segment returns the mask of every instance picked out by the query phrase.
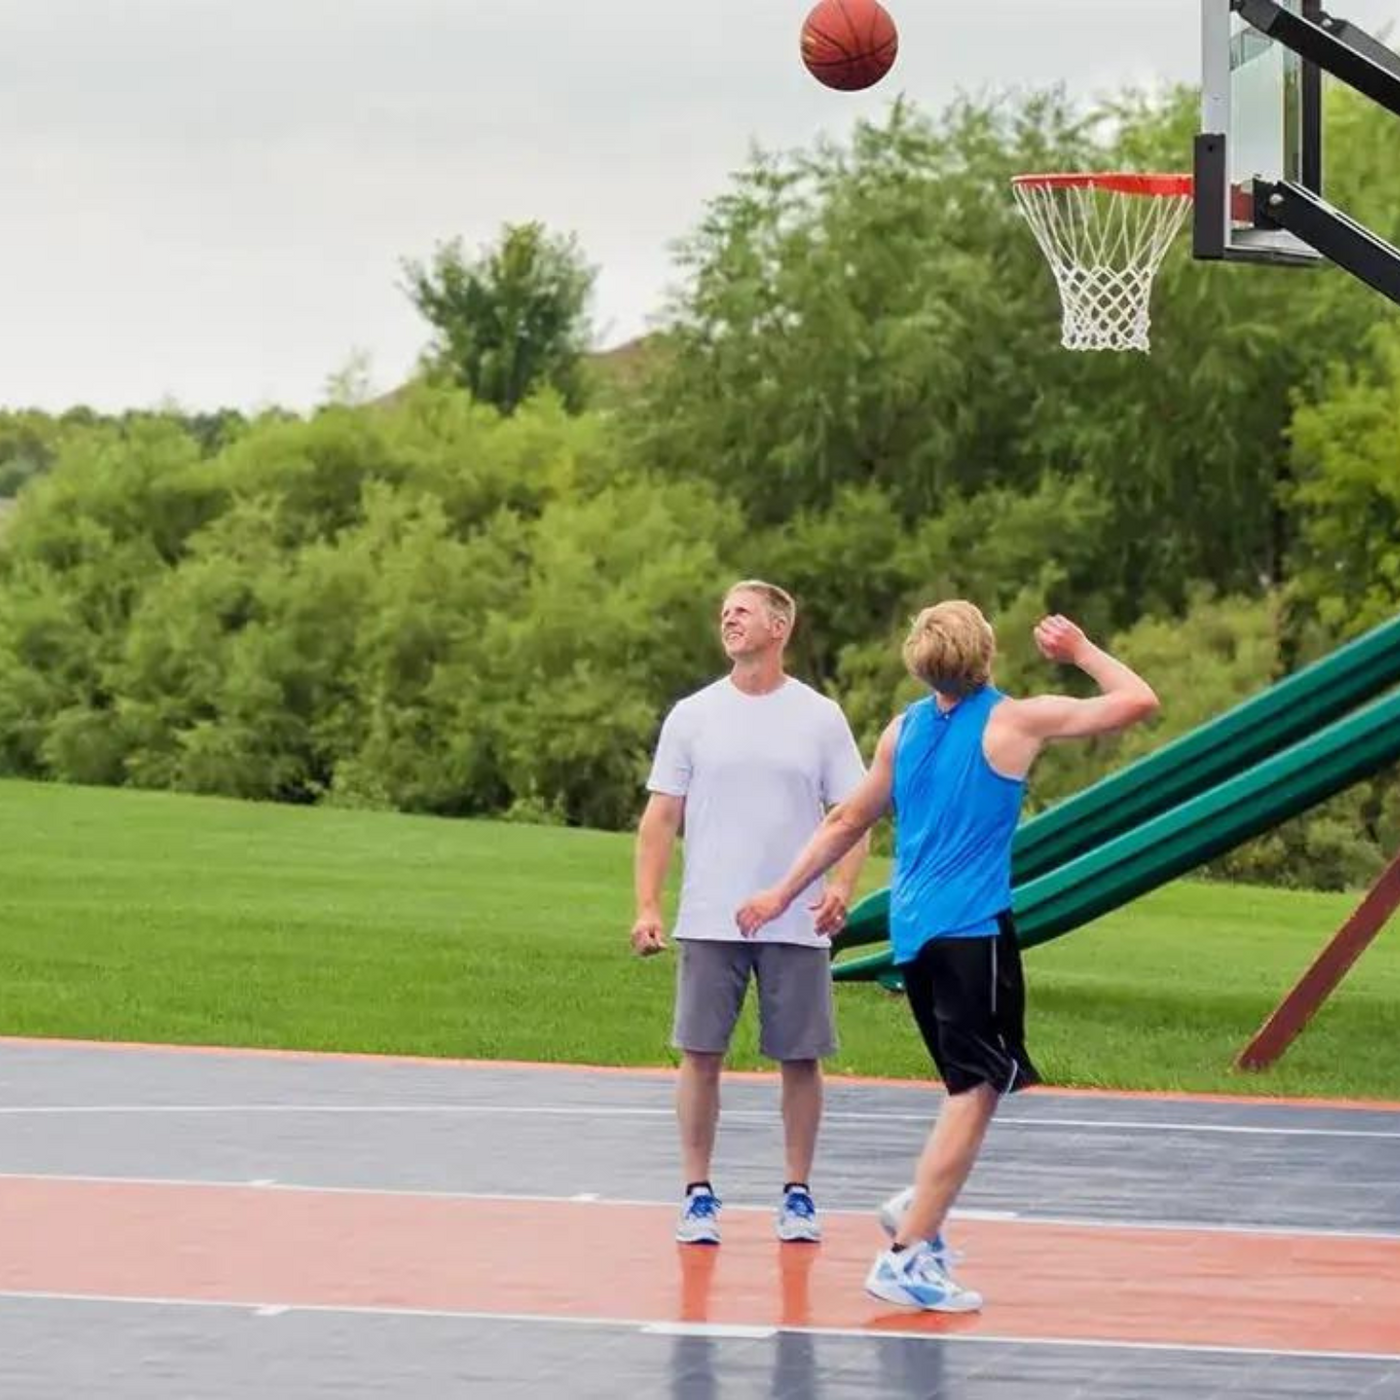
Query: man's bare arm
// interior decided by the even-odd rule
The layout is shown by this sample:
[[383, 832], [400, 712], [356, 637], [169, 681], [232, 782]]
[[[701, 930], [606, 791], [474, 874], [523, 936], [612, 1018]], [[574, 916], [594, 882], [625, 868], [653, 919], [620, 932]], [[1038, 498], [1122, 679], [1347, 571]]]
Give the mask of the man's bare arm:
[[685, 798], [653, 792], [639, 822], [635, 851], [634, 879], [636, 911], [631, 937], [633, 949], [643, 955], [661, 951], [665, 948], [662, 902], [674, 841], [683, 821]]
[[848, 853], [839, 859], [831, 871], [827, 886], [836, 891], [848, 905], [858, 884], [861, 871], [870, 853], [871, 840], [868, 828]]
[[991, 766], [1008, 776], [1023, 777], [1046, 742], [1080, 738], [1115, 732], [1151, 717], [1159, 708], [1159, 700], [1149, 684], [1132, 669], [1090, 641], [1077, 625], [1060, 616], [1045, 618], [1035, 630], [1036, 645], [1047, 659], [1077, 666], [1100, 686], [1101, 695], [1085, 698], [1053, 694], [1003, 702], [994, 711], [984, 739], [984, 750]]
[[1102, 695], [1084, 699], [1062, 696], [1044, 696], [1019, 703], [1021, 724], [1042, 740], [1086, 737], [1122, 729], [1156, 714], [1160, 703], [1150, 685], [1132, 669], [1093, 643], [1074, 622], [1057, 615], [1045, 619], [1036, 627], [1035, 640], [1044, 657], [1077, 666], [1099, 685]]
[[832, 867], [821, 898], [813, 907], [816, 933], [831, 938], [844, 927], [861, 871], [870, 851], [870, 836], [867, 832], [860, 837], [855, 846]]

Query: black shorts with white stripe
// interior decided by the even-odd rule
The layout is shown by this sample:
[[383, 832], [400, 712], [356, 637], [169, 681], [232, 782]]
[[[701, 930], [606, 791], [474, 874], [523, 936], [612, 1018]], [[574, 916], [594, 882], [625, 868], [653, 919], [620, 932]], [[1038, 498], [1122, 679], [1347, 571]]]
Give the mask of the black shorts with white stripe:
[[934, 937], [924, 944], [913, 962], [901, 966], [909, 1005], [948, 1093], [959, 1094], [986, 1083], [1000, 1094], [1018, 1091], [1039, 1082], [1039, 1076], [1024, 1046], [1025, 993], [1019, 945], [1009, 911], [998, 916], [998, 933], [971, 937]]

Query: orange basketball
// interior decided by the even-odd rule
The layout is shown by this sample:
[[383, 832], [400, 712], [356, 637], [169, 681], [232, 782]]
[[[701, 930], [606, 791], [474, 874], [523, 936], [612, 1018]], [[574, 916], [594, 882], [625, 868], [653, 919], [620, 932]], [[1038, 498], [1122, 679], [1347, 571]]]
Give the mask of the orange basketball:
[[866, 89], [882, 79], [894, 64], [898, 49], [898, 33], [892, 17], [877, 0], [819, 0], [804, 22], [801, 34], [801, 51], [804, 64], [814, 77], [829, 88], [847, 91]]

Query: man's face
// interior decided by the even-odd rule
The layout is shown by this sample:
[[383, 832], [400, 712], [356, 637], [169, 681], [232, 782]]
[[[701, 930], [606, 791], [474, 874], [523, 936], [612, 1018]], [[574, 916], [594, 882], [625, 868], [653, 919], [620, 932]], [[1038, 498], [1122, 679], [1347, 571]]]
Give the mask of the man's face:
[[770, 613], [765, 600], [758, 594], [745, 590], [737, 590], [726, 598], [722, 606], [720, 618], [721, 641], [727, 656], [732, 660], [753, 656], [781, 644], [785, 631], [784, 625]]

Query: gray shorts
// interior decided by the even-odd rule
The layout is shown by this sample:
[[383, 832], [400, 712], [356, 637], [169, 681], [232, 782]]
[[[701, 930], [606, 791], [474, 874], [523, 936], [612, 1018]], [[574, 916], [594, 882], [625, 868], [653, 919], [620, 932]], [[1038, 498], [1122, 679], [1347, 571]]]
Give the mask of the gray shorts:
[[758, 985], [761, 1054], [776, 1061], [816, 1060], [834, 1053], [837, 1047], [832, 996], [831, 959], [828, 949], [794, 944], [690, 939], [677, 940], [678, 960], [673, 1046], [697, 1053], [725, 1054], [742, 1006], [751, 975]]

